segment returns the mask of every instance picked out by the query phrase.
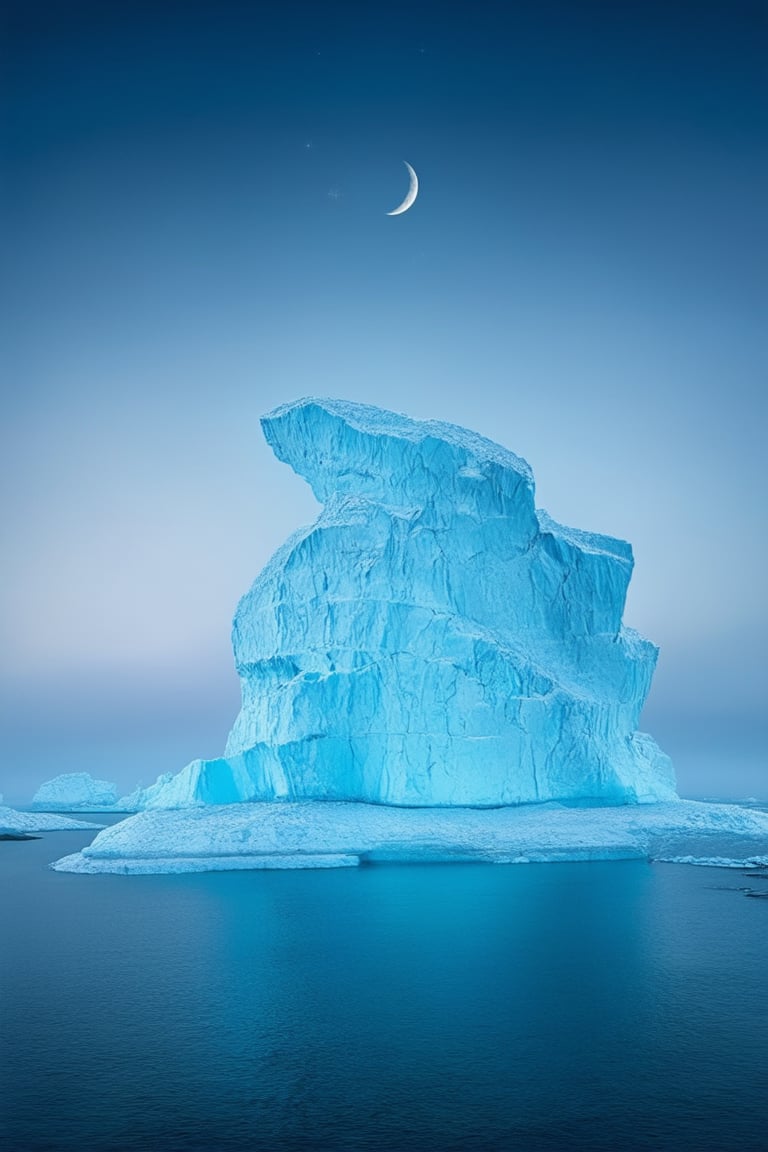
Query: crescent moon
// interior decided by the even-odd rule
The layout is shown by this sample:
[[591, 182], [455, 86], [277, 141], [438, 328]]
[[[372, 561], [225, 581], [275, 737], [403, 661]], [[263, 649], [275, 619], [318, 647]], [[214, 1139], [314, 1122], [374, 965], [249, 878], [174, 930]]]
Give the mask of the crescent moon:
[[409, 209], [417, 198], [419, 186], [418, 183], [418, 178], [412, 166], [407, 161], [403, 161], [409, 173], [410, 181], [408, 192], [400, 205], [394, 210], [386, 214], [390, 216], [395, 216], [403, 213]]

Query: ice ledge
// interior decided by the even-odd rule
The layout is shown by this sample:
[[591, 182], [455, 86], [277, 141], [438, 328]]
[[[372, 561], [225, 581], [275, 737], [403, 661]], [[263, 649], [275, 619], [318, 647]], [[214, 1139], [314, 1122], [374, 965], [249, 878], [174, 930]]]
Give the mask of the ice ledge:
[[569, 808], [558, 804], [481, 810], [465, 808], [408, 809], [359, 803], [308, 801], [302, 802], [239, 804], [209, 808], [146, 811], [102, 831], [88, 848], [51, 865], [58, 871], [89, 873], [161, 873], [274, 868], [308, 868], [346, 866], [369, 862], [469, 861], [507, 863], [640, 858], [662, 860], [687, 858], [687, 863], [720, 858], [747, 864], [768, 853], [768, 813], [731, 806], [685, 801], [621, 807]]

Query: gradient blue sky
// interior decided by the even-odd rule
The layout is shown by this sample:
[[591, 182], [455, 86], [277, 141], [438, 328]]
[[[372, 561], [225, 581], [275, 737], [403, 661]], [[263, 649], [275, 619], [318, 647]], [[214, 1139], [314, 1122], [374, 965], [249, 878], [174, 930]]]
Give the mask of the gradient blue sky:
[[[625, 619], [662, 646], [658, 673], [643, 722], [674, 756], [683, 794], [767, 795], [766, 740], [766, 198], [768, 167], [768, 11], [763, 3], [558, 2], [408, 4], [168, 2], [11, 3], [1, 26], [3, 519], [1, 791], [22, 801], [51, 774], [83, 768], [127, 787], [221, 750], [239, 699], [228, 639], [234, 605], [275, 547], [316, 509], [306, 485], [271, 457], [257, 419], [277, 403], [308, 394], [339, 396], [465, 424], [502, 442], [530, 460], [540, 502], [557, 520], [630, 539], [637, 561]], [[420, 173], [421, 196], [406, 216], [388, 218], [408, 187], [404, 158]]]

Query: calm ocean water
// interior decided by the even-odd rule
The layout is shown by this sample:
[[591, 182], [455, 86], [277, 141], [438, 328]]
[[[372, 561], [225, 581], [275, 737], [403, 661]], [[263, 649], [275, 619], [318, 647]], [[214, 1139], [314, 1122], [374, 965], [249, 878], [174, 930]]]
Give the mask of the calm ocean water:
[[335, 871], [244, 873], [147, 877], [75, 876], [50, 872], [47, 862], [83, 846], [90, 836], [57, 832], [34, 842], [0, 844], [2, 916], [0, 1030], [0, 1143], [7, 1152], [145, 1152], [286, 1152], [296, 1150], [520, 1150], [674, 1150], [764, 1152], [768, 1145], [768, 900], [744, 898], [741, 884], [768, 891], [768, 880], [746, 879], [741, 872], [628, 862], [516, 866], [384, 866]]

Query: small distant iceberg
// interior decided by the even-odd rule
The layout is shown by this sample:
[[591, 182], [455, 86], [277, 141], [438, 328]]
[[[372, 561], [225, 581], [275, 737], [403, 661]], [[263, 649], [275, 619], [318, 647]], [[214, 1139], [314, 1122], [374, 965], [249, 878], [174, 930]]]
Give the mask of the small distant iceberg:
[[108, 781], [96, 779], [87, 772], [63, 774], [45, 782], [39, 787], [32, 800], [31, 806], [33, 810], [49, 811], [135, 811], [136, 807], [130, 805], [130, 797], [119, 799], [116, 785]]

